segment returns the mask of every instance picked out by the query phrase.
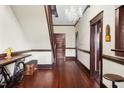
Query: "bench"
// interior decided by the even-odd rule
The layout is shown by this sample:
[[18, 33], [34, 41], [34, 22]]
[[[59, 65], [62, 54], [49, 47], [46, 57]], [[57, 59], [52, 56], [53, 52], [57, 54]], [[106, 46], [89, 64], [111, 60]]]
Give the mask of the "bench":
[[37, 68], [37, 60], [32, 60], [28, 62], [25, 64], [25, 75], [32, 75], [36, 72]]

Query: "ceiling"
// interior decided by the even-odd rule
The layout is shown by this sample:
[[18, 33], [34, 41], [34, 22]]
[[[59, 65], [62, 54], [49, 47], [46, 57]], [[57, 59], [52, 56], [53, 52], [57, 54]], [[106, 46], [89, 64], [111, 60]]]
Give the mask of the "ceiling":
[[[69, 19], [68, 20], [66, 13], [65, 15], [65, 11], [66, 9], [70, 9], [71, 6], [72, 6], [77, 9], [79, 7], [81, 7], [83, 12], [84, 8], [85, 10], [86, 5], [60, 5], [56, 5], [56, 9], [58, 14], [58, 17], [55, 17], [53, 14], [53, 25], [75, 25], [76, 21], [74, 24], [71, 20], [70, 22]], [[23, 8], [27, 8], [26, 9], [30, 7], [31, 6], [11, 6], [14, 11], [16, 14], [17, 16], [17, 14], [20, 15], [22, 14], [18, 14], [24, 12], [23, 10], [26, 10]], [[34, 15], [35, 14], [33, 10], [35, 10], [36, 13], [36, 11], [37, 10], [33, 9], [29, 12], [33, 14], [30, 15]], [[36, 7], [36, 5], [34, 6], [33, 4], [32, 7]], [[22, 10], [19, 10], [20, 9]]]
[[[69, 7], [73, 5], [61, 5], [56, 5], [57, 13], [58, 13], [58, 17], [53, 16], [53, 25], [73, 25], [77, 22], [73, 23], [72, 21], [69, 21], [65, 13], [65, 10], [71, 8]], [[85, 5], [74, 5], [73, 6], [75, 8], [80, 7], [78, 6], [82, 7], [83, 10], [85, 7]]]

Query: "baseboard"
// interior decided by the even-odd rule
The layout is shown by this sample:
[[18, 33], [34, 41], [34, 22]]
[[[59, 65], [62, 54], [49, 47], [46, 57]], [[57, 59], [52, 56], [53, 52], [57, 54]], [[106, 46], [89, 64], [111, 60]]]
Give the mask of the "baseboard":
[[75, 61], [76, 59], [76, 57], [71, 56], [67, 56], [66, 59], [66, 61]]
[[[90, 70], [82, 63], [78, 60], [76, 62], [78, 66], [79, 66], [81, 70], [86, 71], [86, 73], [89, 73], [87, 74], [90, 78]], [[101, 88], [109, 88], [103, 83], [102, 83]]]
[[103, 82], [101, 88], [108, 88]]
[[83, 63], [78, 60], [76, 62], [81, 69], [84, 70], [90, 75], [90, 71]]
[[53, 65], [51, 64], [38, 64], [38, 69], [52, 69]]

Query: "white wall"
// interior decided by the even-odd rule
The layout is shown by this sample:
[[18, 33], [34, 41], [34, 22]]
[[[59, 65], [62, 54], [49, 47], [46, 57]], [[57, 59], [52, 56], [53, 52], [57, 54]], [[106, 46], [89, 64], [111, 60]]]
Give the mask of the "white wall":
[[[10, 7], [11, 6], [2, 6], [1, 4], [0, 9], [0, 53], [4, 53], [6, 48], [10, 47], [15, 51], [19, 51], [23, 50], [30, 49], [30, 48], [26, 39], [24, 36], [24, 34], [22, 28], [21, 29], [20, 25], [15, 16], [13, 13], [13, 12]], [[8, 69], [9, 69], [11, 75], [12, 75], [14, 67], [14, 63], [10, 65], [8, 65]]]
[[[89, 22], [90, 16], [90, 11], [89, 8], [80, 20], [78, 24], [76, 25], [76, 29], [78, 32], [78, 36], [77, 45], [79, 49], [90, 50], [90, 26]], [[89, 61], [90, 63], [89, 59], [90, 57], [88, 56], [90, 55], [79, 51], [78, 52], [78, 57], [77, 55], [78, 60], [82, 62], [89, 70], [90, 68]]]
[[20, 25], [15, 16], [13, 13], [13, 12], [9, 6], [2, 6], [1, 4], [0, 9], [0, 43], [1, 41], [0, 48], [0, 53], [1, 53], [5, 52], [5, 48], [6, 49], [9, 47], [13, 48], [14, 51], [18, 51], [22, 50], [29, 49], [29, 46], [27, 41], [25, 37], [24, 38], [24, 34], [22, 28], [21, 29]]
[[[74, 26], [54, 26], [54, 33], [65, 33], [66, 37], [66, 48], [70, 47], [71, 48], [75, 48], [75, 31], [76, 33]], [[75, 49], [66, 49], [66, 56], [75, 56]]]
[[[25, 36], [27, 39], [31, 49], [51, 49], [51, 46], [49, 36], [47, 24], [46, 16], [44, 8], [44, 6], [36, 5], [24, 5], [18, 6], [14, 5], [16, 6], [11, 6], [21, 26], [23, 30], [23, 33], [25, 33]], [[32, 57], [33, 59], [37, 59], [38, 60], [38, 64], [52, 64], [52, 53], [50, 52], [45, 52], [47, 53], [43, 52], [32, 52]]]
[[[14, 7], [17, 9], [15, 12], [12, 6], [2, 6], [1, 4], [0, 9], [0, 45], [0, 53], [4, 53], [6, 48], [10, 47], [13, 48], [13, 51], [17, 51], [33, 49], [51, 49], [50, 43], [48, 30], [46, 20], [45, 11], [43, 6], [20, 6]], [[38, 60], [38, 64], [52, 64], [52, 53], [50, 52], [33, 52], [28, 54], [32, 54], [32, 57], [27, 58], [26, 61], [33, 59], [37, 59]], [[7, 65], [9, 70], [11, 74], [13, 73], [14, 65], [15, 64], [10, 64], [12, 65]], [[18, 13], [18, 17], [17, 15]]]
[[12, 8], [20, 24], [24, 31], [23, 32], [27, 38], [31, 48], [34, 49], [51, 49], [51, 47], [50, 43], [48, 30], [46, 16], [44, 8], [44, 6], [36, 5], [22, 5], [20, 6], [12, 6]]
[[[78, 46], [80, 48], [86, 50], [90, 50], [90, 20], [94, 17], [99, 13], [102, 11], [103, 11], [103, 54], [115, 56], [115, 53], [110, 50], [115, 48], [115, 9], [119, 6], [110, 5], [106, 6], [108, 5], [91, 5], [91, 6], [85, 13], [79, 22], [76, 27], [76, 30], [79, 31]], [[115, 63], [112, 62], [108, 60], [104, 59], [103, 60], [103, 74], [106, 73], [114, 73], [124, 76], [123, 69], [124, 71], [124, 67], [122, 65]], [[90, 63], [89, 58], [90, 58], [89, 54], [78, 52], [78, 59], [88, 68], [90, 67]], [[105, 42], [105, 28], [108, 23], [110, 25], [111, 33], [111, 42]], [[108, 82], [110, 81], [104, 79], [103, 81], [104, 83], [107, 87], [111, 87], [111, 82]], [[124, 87], [124, 83], [121, 83], [117, 85], [120, 87]]]

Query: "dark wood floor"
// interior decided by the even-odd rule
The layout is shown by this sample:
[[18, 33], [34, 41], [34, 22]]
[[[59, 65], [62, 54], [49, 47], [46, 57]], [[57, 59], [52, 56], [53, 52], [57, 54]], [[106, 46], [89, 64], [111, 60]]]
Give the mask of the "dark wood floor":
[[84, 68], [83, 70], [74, 62], [76, 61], [67, 61], [65, 62], [61, 60], [59, 60], [59, 61], [56, 66], [58, 66], [52, 69], [39, 70], [33, 75], [35, 76], [25, 76], [24, 80], [18, 85], [18, 87], [23, 88], [84, 88], [97, 87], [95, 83], [90, 79], [88, 74], [85, 70]]

